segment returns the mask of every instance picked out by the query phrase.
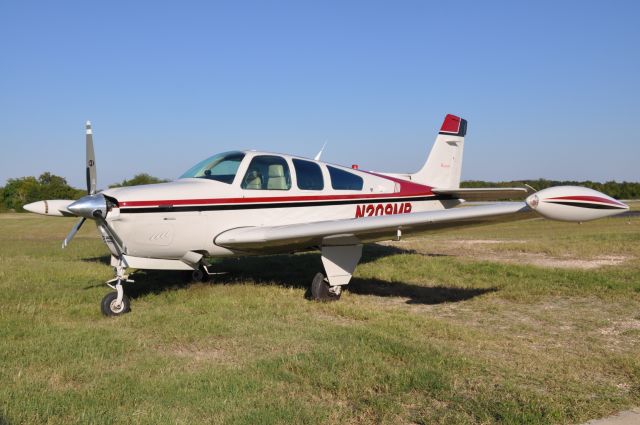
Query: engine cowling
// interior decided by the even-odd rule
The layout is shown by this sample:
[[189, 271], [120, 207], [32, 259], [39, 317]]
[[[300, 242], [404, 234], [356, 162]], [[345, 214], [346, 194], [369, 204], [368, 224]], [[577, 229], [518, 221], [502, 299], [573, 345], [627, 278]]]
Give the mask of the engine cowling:
[[528, 206], [546, 218], [562, 221], [579, 222], [588, 221], [619, 214], [626, 211], [630, 208], [625, 204], [595, 190], [583, 187], [573, 186], [559, 186], [541, 190], [529, 196], [526, 200]]

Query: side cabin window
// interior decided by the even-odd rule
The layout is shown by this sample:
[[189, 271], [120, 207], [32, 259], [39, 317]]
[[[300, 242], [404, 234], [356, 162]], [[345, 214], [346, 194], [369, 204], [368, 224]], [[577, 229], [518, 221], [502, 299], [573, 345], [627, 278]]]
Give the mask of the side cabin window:
[[279, 156], [263, 155], [253, 157], [240, 186], [244, 189], [255, 190], [289, 190], [291, 187], [291, 181], [289, 168], [285, 159]]
[[324, 184], [322, 172], [320, 166], [316, 163], [309, 161], [297, 159], [292, 160], [295, 169], [298, 188], [302, 190], [321, 190], [324, 188]]
[[332, 187], [335, 190], [362, 190], [363, 186], [363, 179], [359, 176], [343, 170], [329, 166], [327, 166], [330, 175]]

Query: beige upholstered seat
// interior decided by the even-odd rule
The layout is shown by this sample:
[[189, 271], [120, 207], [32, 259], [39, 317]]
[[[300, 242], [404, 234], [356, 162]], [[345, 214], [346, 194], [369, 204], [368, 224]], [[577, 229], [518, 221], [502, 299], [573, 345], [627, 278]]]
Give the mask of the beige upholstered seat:
[[267, 189], [274, 190], [284, 190], [288, 189], [284, 171], [283, 165], [279, 164], [270, 164], [268, 168], [268, 174]]
[[262, 180], [259, 172], [254, 170], [250, 171], [249, 171], [245, 177], [245, 181], [244, 188], [249, 189], [262, 189]]

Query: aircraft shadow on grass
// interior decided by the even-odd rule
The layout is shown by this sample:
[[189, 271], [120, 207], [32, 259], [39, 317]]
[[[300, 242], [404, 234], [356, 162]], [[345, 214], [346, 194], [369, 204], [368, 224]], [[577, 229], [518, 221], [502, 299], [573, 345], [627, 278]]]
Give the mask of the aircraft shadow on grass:
[[[229, 258], [220, 259], [213, 265], [212, 270], [221, 273], [210, 276], [209, 284], [237, 284], [251, 281], [259, 285], [274, 285], [306, 289], [308, 298], [310, 283], [317, 271], [323, 270], [320, 255], [316, 252], [294, 255], [281, 255]], [[407, 304], [424, 304], [429, 305], [467, 300], [483, 294], [496, 291], [496, 288], [461, 288], [440, 286], [428, 287], [402, 282], [392, 282], [379, 279], [363, 279], [354, 277], [345, 291], [360, 295], [408, 298]], [[140, 270], [131, 275], [136, 282], [125, 286], [125, 292], [132, 298], [138, 298], [147, 294], [187, 288], [195, 283], [190, 278], [191, 272], [169, 271]], [[416, 253], [415, 251], [389, 246], [376, 244], [365, 245], [360, 263], [370, 263], [387, 256]], [[110, 263], [110, 256], [85, 258], [84, 261]], [[447, 256], [443, 254], [422, 254], [431, 257]]]

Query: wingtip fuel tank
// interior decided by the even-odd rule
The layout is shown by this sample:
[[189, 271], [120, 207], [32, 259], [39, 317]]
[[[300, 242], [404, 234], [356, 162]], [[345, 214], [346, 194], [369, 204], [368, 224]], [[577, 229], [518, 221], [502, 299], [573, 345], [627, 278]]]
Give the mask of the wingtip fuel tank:
[[626, 211], [630, 208], [625, 204], [609, 196], [595, 190], [589, 188], [574, 186], [559, 186], [545, 189], [530, 195], [526, 200], [527, 205], [544, 217], [555, 220], [575, 222], [583, 222], [616, 215]]

